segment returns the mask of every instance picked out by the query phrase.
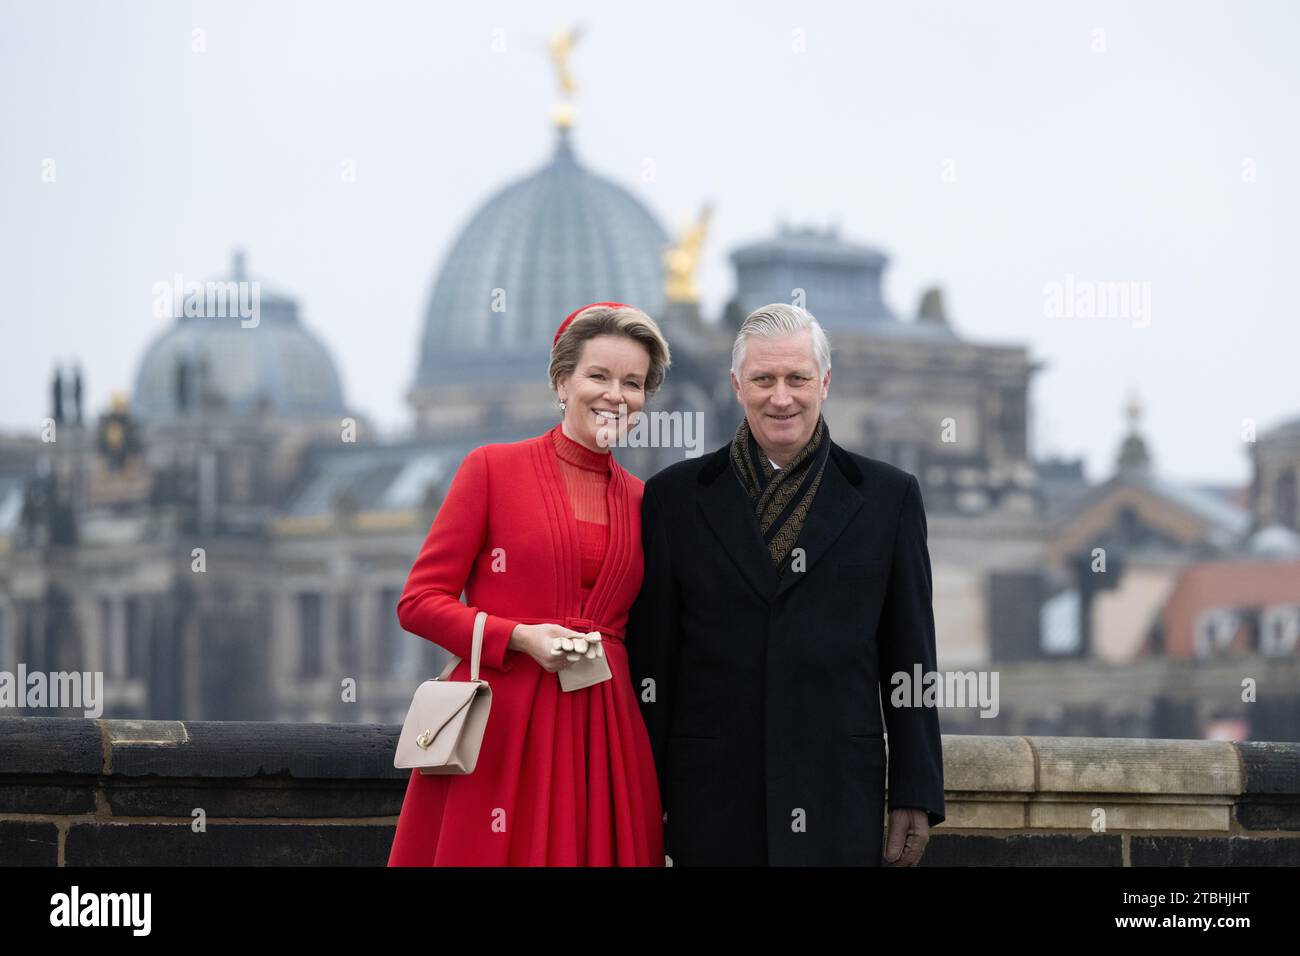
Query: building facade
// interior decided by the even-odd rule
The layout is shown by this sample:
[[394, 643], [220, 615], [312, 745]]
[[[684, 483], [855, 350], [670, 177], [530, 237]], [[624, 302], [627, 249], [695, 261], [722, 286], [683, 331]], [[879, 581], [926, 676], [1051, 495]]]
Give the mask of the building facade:
[[[364, 415], [348, 407], [330, 349], [308, 328], [293, 297], [263, 291], [255, 327], [237, 316], [181, 315], [143, 351], [132, 393], [88, 423], [62, 377], [55, 383], [47, 433], [0, 438], [0, 670], [103, 670], [110, 717], [400, 722], [416, 685], [439, 670], [447, 652], [400, 629], [394, 610], [408, 572], [459, 462], [475, 445], [528, 438], [554, 425], [560, 413], [546, 375], [551, 336], [560, 319], [580, 303], [609, 299], [636, 303], [659, 321], [673, 348], [673, 369], [651, 409], [697, 416], [705, 453], [729, 440], [742, 416], [728, 379], [732, 338], [747, 312], [773, 301], [795, 301], [819, 316], [832, 342], [834, 373], [825, 415], [838, 444], [917, 474], [927, 507], [941, 667], [989, 667], [1003, 661], [1126, 662], [1165, 651], [1151, 626], [1186, 615], [1178, 581], [1188, 565], [1272, 546], [1293, 562], [1283, 530], [1297, 531], [1295, 424], [1272, 432], [1258, 444], [1255, 495], [1242, 504], [1156, 479], [1140, 440], [1128, 435], [1114, 478], [1092, 486], [1076, 463], [1037, 462], [1030, 442], [1033, 375], [1041, 367], [1022, 345], [978, 342], [960, 334], [937, 289], [925, 293], [913, 316], [896, 315], [882, 295], [887, 255], [827, 230], [789, 228], [731, 251], [736, 291], [720, 316], [704, 317], [694, 297], [672, 293], [671, 237], [640, 199], [583, 164], [568, 126], [560, 126], [549, 161], [490, 196], [464, 224], [431, 289], [408, 389], [412, 427], [400, 440], [379, 440]], [[620, 449], [620, 460], [644, 478], [686, 452], [681, 446]], [[1118, 584], [1080, 565], [1100, 546], [1127, 572]], [[238, 289], [253, 281], [238, 255], [225, 282]], [[1052, 718], [1028, 714], [1038, 734]]]

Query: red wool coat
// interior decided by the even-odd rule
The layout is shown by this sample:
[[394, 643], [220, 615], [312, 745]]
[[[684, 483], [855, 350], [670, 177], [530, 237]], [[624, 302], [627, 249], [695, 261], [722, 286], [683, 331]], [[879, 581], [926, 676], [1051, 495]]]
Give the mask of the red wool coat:
[[[464, 777], [411, 773], [389, 859], [389, 866], [422, 865], [664, 865], [660, 793], [650, 743], [630, 677], [623, 639], [629, 610], [642, 584], [643, 568], [640, 522], [643, 482], [612, 460], [607, 499], [610, 526], [607, 556], [585, 606], [582, 602], [579, 535], [550, 432], [521, 442], [482, 446], [465, 457], [437, 514], [400, 599], [397, 612], [403, 628], [463, 658], [448, 679], [467, 680], [474, 618], [479, 610], [487, 611], [480, 674], [492, 687], [491, 709], [476, 769]], [[600, 630], [614, 679], [568, 693], [527, 654], [506, 649], [516, 623], [555, 622], [579, 631]]]

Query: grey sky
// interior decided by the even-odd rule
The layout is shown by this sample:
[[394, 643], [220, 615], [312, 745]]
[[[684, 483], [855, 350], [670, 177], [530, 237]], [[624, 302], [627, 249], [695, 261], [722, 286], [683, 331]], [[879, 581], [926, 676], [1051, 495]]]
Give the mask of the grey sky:
[[[552, 29], [579, 22], [576, 148], [583, 163], [629, 188], [671, 228], [708, 198], [718, 204], [700, 280], [710, 318], [733, 291], [727, 253], [737, 244], [770, 235], [777, 221], [827, 225], [891, 254], [885, 294], [896, 310], [910, 316], [925, 285], [942, 284], [954, 326], [969, 339], [1027, 344], [1047, 366], [1031, 391], [1038, 453], [1086, 454], [1092, 479], [1109, 474], [1129, 388], [1139, 388], [1158, 471], [1177, 479], [1244, 482], [1249, 474], [1241, 421], [1253, 417], [1262, 429], [1300, 414], [1294, 371], [1300, 338], [1288, 267], [1300, 259], [1296, 104], [1300, 6], [1289, 3], [650, 3], [70, 3], [5, 1], [0, 7], [0, 255], [7, 298], [0, 352], [0, 429], [34, 431], [46, 408], [54, 361], [82, 358], [95, 414], [115, 390], [130, 391], [140, 353], [165, 322], [150, 315], [151, 287], [178, 272], [200, 281], [226, 271], [232, 246], [245, 247], [253, 273], [299, 298], [305, 321], [327, 341], [341, 367], [349, 403], [392, 431], [410, 422], [403, 397], [414, 371], [423, 311], [439, 262], [468, 216], [493, 192], [548, 160], [556, 89], [543, 44]], [[1143, 329], [1126, 319], [1046, 318], [1044, 283], [1075, 280], [1150, 282], [1151, 323]], [[206, 30], [206, 53], [191, 52], [193, 29]], [[56, 161], [57, 182], [42, 182], [42, 162]], [[342, 181], [343, 160], [355, 160], [356, 183]], [[807, 52], [793, 53], [793, 30], [804, 30]], [[504, 31], [506, 52], [491, 51], [495, 29]], [[658, 177], [642, 181], [647, 158]]]

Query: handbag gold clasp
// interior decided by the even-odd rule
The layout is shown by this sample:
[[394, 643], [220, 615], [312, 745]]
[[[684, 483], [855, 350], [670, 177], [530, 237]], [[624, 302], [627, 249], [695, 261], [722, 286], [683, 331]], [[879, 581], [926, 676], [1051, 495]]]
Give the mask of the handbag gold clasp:
[[422, 749], [428, 749], [432, 742], [434, 736], [432, 729], [425, 729], [416, 739], [417, 745]]

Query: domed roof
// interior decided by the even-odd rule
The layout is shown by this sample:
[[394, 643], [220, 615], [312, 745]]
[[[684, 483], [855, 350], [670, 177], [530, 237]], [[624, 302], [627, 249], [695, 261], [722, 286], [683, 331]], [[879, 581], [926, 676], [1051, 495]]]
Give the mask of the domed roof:
[[446, 384], [534, 381], [544, 383], [555, 329], [570, 311], [588, 302], [612, 300], [632, 303], [656, 318], [662, 306], [664, 276], [662, 259], [669, 237], [653, 215], [626, 190], [580, 166], [573, 154], [566, 130], [561, 130], [553, 159], [535, 173], [499, 191], [474, 214], [447, 255], [429, 301], [414, 389]]
[[[222, 315], [181, 315], [146, 348], [138, 369], [131, 411], [146, 420], [165, 420], [183, 415], [203, 402], [207, 407], [229, 414], [266, 413], [289, 418], [312, 418], [338, 415], [344, 411], [343, 393], [337, 369], [327, 348], [300, 323], [296, 301], [265, 289], [259, 281], [245, 294], [244, 304], [258, 303], [255, 316], [227, 307]], [[248, 281], [240, 254], [236, 254], [231, 276], [208, 285], [216, 287]]]
[[1256, 531], [1247, 541], [1247, 551], [1255, 555], [1293, 558], [1300, 555], [1300, 536], [1294, 531], [1280, 524], [1271, 524]]

